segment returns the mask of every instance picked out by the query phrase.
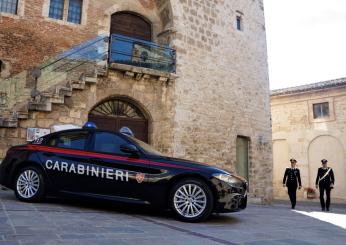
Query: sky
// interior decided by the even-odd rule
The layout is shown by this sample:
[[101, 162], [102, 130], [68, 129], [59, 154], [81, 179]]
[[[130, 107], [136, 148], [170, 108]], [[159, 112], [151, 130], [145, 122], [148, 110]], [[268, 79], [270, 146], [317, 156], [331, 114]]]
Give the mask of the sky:
[[266, 26], [270, 87], [272, 89], [276, 89], [302, 85], [340, 78], [346, 77], [346, 0], [264, 0], [264, 6]]

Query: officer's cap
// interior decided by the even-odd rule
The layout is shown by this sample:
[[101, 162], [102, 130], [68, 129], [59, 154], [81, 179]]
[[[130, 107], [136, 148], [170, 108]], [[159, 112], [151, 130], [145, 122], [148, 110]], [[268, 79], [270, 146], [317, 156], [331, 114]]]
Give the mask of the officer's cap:
[[296, 163], [297, 161], [293, 158], [291, 158], [290, 161], [292, 163]]
[[321, 160], [322, 164], [329, 162], [326, 160], [328, 159], [323, 159]]

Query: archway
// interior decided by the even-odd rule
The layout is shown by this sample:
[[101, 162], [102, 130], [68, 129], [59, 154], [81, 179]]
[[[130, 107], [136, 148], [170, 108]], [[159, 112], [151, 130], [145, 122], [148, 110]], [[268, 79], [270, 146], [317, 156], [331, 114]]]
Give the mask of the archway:
[[118, 132], [122, 127], [126, 127], [130, 128], [135, 135], [135, 137], [145, 142], [148, 142], [148, 119], [139, 107], [133, 102], [129, 99], [123, 98], [112, 98], [98, 104], [90, 111], [89, 116], [89, 121], [94, 122], [99, 129], [104, 129], [113, 131]]
[[143, 17], [136, 13], [127, 11], [123, 11], [115, 13], [111, 17], [111, 23], [110, 34], [118, 34], [130, 37], [148, 41], [152, 41], [152, 26], [150, 22]]
[[333, 168], [335, 176], [335, 188], [333, 191], [333, 196], [339, 198], [345, 198], [346, 194], [345, 172], [344, 153], [343, 147], [341, 143], [335, 138], [331, 136], [327, 135], [323, 135], [317, 137], [310, 143], [308, 151], [309, 161], [310, 186], [314, 186], [318, 168], [321, 167], [321, 159], [328, 159], [328, 165]]

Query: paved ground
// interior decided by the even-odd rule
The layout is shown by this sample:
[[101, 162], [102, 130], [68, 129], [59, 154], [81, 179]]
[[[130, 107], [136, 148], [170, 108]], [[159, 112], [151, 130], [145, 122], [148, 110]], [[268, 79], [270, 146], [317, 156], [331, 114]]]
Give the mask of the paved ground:
[[[197, 224], [183, 223], [175, 220], [170, 213], [157, 211], [139, 207], [127, 207], [106, 203], [94, 203], [84, 200], [83, 205], [74, 201], [50, 200], [45, 203], [33, 204], [23, 203], [16, 200], [12, 191], [0, 190], [0, 245], [11, 244], [81, 244], [85, 245], [94, 244], [138, 244], [145, 245], [162, 244], [166, 245], [177, 244], [225, 244], [229, 245], [236, 244], [267, 245], [281, 244], [309, 245], [313, 244], [346, 245], [346, 229], [316, 219], [290, 210], [287, 203], [276, 203], [271, 206], [250, 205], [245, 211], [233, 214], [215, 215], [209, 221]], [[310, 213], [320, 213], [317, 204], [307, 205], [300, 204], [296, 209]], [[346, 221], [346, 206], [334, 206], [330, 214], [340, 214], [341, 219]]]

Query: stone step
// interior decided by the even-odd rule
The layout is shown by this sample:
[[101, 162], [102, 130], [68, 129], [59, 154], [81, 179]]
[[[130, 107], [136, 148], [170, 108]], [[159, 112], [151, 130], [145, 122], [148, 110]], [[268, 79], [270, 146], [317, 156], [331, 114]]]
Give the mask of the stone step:
[[19, 111], [17, 114], [17, 118], [20, 119], [28, 119], [29, 117], [29, 112], [27, 111]]
[[73, 88], [71, 87], [61, 86], [63, 87], [58, 86], [57, 88], [56, 86], [56, 94], [60, 95], [61, 96], [68, 96], [68, 97], [72, 96], [72, 94]]
[[52, 109], [52, 103], [48, 102], [29, 102], [28, 105], [28, 110], [31, 111], [39, 111], [50, 112]]
[[14, 128], [18, 127], [18, 119], [16, 118], [1, 118], [0, 116], [0, 127], [7, 128]]
[[56, 97], [47, 98], [47, 103], [60, 104], [64, 104], [65, 100], [64, 97], [66, 96], [54, 96]]
[[83, 79], [85, 83], [90, 83], [94, 84], [97, 83], [97, 76], [84, 76], [84, 79]]
[[84, 90], [87, 83], [90, 84], [97, 84], [97, 75], [103, 76], [107, 75], [108, 67], [103, 65], [95, 67], [95, 70], [91, 70], [85, 73], [81, 74], [80, 78], [74, 79], [69, 81], [66, 86], [57, 86], [51, 91], [45, 91], [40, 94], [39, 102], [33, 101], [28, 102], [27, 106], [23, 107], [20, 112], [17, 112], [15, 116], [11, 115], [0, 117], [0, 127], [10, 128], [14, 128], [18, 127], [18, 120], [24, 120], [29, 118], [29, 111], [35, 111], [52, 112], [52, 104], [65, 104], [65, 96], [71, 97], [73, 93], [73, 90]]
[[80, 90], [84, 90], [85, 88], [85, 82], [83, 81], [79, 81], [80, 80], [76, 81], [71, 81], [70, 83], [73, 89]]

